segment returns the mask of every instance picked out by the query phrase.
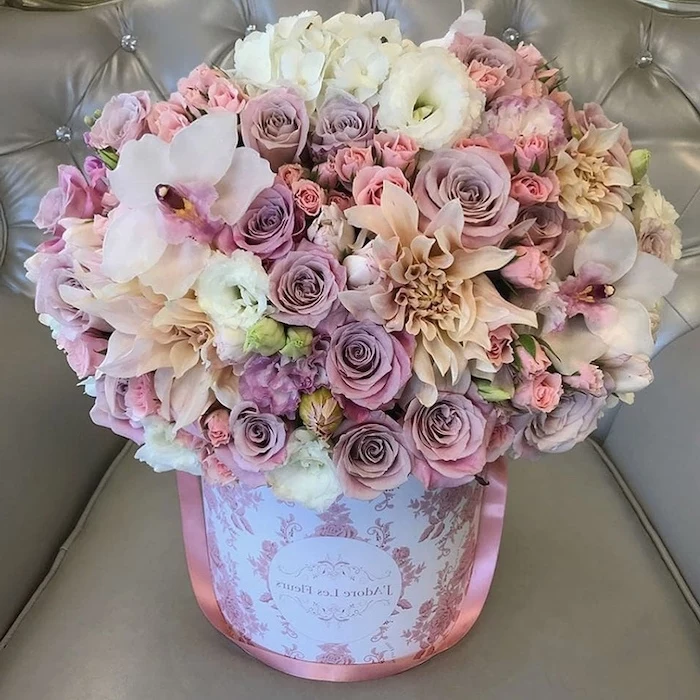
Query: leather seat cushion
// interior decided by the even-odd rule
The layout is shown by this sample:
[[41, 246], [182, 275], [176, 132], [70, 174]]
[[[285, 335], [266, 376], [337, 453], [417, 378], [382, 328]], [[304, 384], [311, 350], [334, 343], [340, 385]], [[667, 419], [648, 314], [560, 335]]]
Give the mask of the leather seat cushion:
[[5, 700], [125, 700], [205, 698], [209, 700], [322, 697], [352, 700], [435, 697], [440, 699], [519, 700], [697, 700], [700, 683], [700, 627], [642, 527], [593, 446], [585, 443], [566, 456], [551, 456], [536, 464], [513, 463], [508, 508], [499, 566], [487, 606], [472, 632], [454, 649], [405, 674], [377, 682], [323, 686], [285, 676], [254, 661], [218, 634], [201, 615], [191, 591], [184, 558], [174, 477], [155, 474], [128, 455], [116, 467], [56, 573], [0, 654], [0, 696]]

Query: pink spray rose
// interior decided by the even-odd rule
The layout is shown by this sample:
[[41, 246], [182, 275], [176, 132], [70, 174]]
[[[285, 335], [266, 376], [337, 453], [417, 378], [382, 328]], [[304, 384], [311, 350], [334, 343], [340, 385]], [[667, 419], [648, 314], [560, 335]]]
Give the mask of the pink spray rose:
[[100, 116], [97, 120], [85, 139], [88, 145], [96, 149], [112, 148], [118, 152], [126, 142], [137, 139], [144, 135], [148, 130], [147, 118], [151, 108], [151, 103], [149, 95], [146, 91], [138, 91], [133, 93], [122, 93], [111, 98], [104, 107]]
[[227, 444], [231, 440], [230, 425], [230, 413], [227, 409], [219, 408], [207, 414], [202, 420], [203, 433], [214, 448], [217, 448]]
[[305, 179], [300, 179], [292, 184], [292, 190], [294, 201], [298, 208], [306, 215], [312, 217], [318, 216], [322, 207], [326, 202], [326, 198], [325, 193], [317, 183], [311, 180]]
[[305, 147], [309, 128], [309, 117], [303, 100], [296, 91], [280, 86], [249, 100], [240, 116], [242, 137], [245, 145], [258, 151], [262, 157], [268, 160], [275, 171], [282, 165], [297, 160]]
[[278, 177], [291, 189], [294, 183], [302, 179], [307, 179], [308, 172], [302, 165], [295, 163], [287, 163], [279, 167], [277, 173]]
[[536, 167], [539, 172], [545, 171], [549, 157], [549, 143], [547, 137], [537, 134], [526, 136], [519, 136], [515, 141], [515, 159], [520, 170], [530, 171]]
[[543, 372], [532, 377], [527, 378], [518, 385], [512, 400], [513, 405], [524, 410], [549, 413], [557, 406], [563, 393], [562, 378], [560, 374], [548, 372]]
[[353, 196], [357, 205], [380, 205], [385, 182], [391, 182], [410, 194], [410, 184], [401, 170], [396, 167], [371, 166], [361, 169], [357, 174], [352, 185]]
[[521, 343], [517, 345], [515, 352], [521, 368], [521, 374], [526, 378], [530, 378], [545, 371], [551, 366], [551, 362], [540, 343], [533, 339], [534, 347], [534, 355], [529, 352]]
[[65, 229], [60, 223], [61, 219], [69, 218], [90, 219], [101, 210], [101, 204], [102, 192], [91, 187], [79, 169], [74, 166], [64, 165], [58, 165], [58, 187], [51, 189], [41, 200], [34, 222], [39, 228], [56, 235], [61, 235]]
[[152, 108], [147, 118], [147, 123], [149, 131], [165, 142], [170, 143], [174, 137], [176, 133], [190, 124], [190, 120], [186, 113], [184, 105], [181, 105], [176, 102], [170, 100], [155, 103]]
[[512, 179], [511, 186], [511, 196], [517, 200], [522, 206], [529, 206], [534, 204], [557, 201], [559, 194], [559, 183], [554, 173], [548, 173], [544, 175], [538, 175], [524, 171], [518, 174]]
[[477, 60], [472, 60], [468, 67], [468, 74], [476, 84], [478, 88], [485, 92], [487, 101], [492, 100], [505, 85], [507, 78], [507, 70], [504, 65], [492, 66], [483, 63]]
[[354, 179], [362, 169], [372, 166], [374, 163], [371, 147], [357, 147], [353, 146], [339, 149], [336, 153], [333, 163], [334, 170], [340, 182], [347, 187], [350, 188]]
[[230, 80], [222, 76], [218, 76], [207, 90], [207, 111], [211, 112], [222, 111], [228, 111], [239, 115], [245, 107], [248, 99], [244, 92]]
[[598, 397], [607, 396], [607, 391], [605, 385], [605, 378], [602, 369], [596, 365], [586, 364], [579, 368], [578, 373], [574, 375], [564, 377], [563, 380], [567, 386], [586, 392]]
[[[219, 486], [225, 486], [233, 484], [237, 482], [238, 478], [229, 466], [218, 458], [216, 454], [214, 453], [206, 456], [202, 461], [202, 470], [204, 478], [208, 483]], [[264, 482], [262, 478], [260, 482]]]
[[539, 290], [543, 290], [552, 274], [551, 258], [537, 247], [516, 246], [517, 257], [501, 270], [501, 276], [516, 287]]
[[325, 249], [303, 240], [297, 249], [275, 263], [271, 269], [269, 277], [270, 287], [269, 298], [278, 311], [273, 317], [282, 323], [307, 326], [314, 328], [325, 319], [337, 304], [339, 292], [345, 288], [347, 275], [345, 270], [331, 253]]
[[313, 176], [320, 186], [327, 190], [331, 190], [338, 186], [339, 180], [335, 167], [335, 161], [332, 157], [328, 160], [320, 163], [315, 166], [313, 170]]
[[162, 404], [156, 395], [153, 372], [129, 379], [126, 391], [124, 395], [124, 402], [127, 414], [132, 421], [141, 421], [146, 417], [152, 415], [157, 414]]
[[380, 325], [370, 322], [354, 321], [336, 329], [332, 335], [326, 359], [326, 371], [332, 391], [342, 405], [354, 404], [366, 409], [373, 410], [389, 406], [404, 387], [411, 376], [411, 362], [416, 340], [407, 334], [390, 334]]
[[397, 167], [409, 178], [414, 174], [417, 163], [417, 157], [420, 149], [414, 139], [404, 134], [379, 132], [374, 136], [374, 147], [377, 158], [379, 164], [385, 167]]
[[476, 248], [488, 245], [498, 245], [505, 237], [518, 212], [518, 202], [510, 196], [511, 176], [504, 162], [497, 153], [479, 146], [472, 146], [461, 150], [449, 150], [434, 154], [418, 174], [414, 187], [414, 195], [423, 218], [429, 221], [433, 220], [440, 209], [453, 199], [459, 200], [463, 210], [464, 222], [462, 241], [465, 247]]
[[272, 260], [280, 258], [288, 254], [292, 248], [295, 219], [293, 196], [289, 188], [278, 180], [273, 186], [262, 191], [255, 199], [245, 213], [233, 228], [233, 240], [237, 247], [252, 252], [264, 260]]
[[333, 454], [333, 460], [337, 469], [337, 474], [345, 495], [363, 500], [371, 500], [386, 490], [398, 487], [408, 479], [412, 469], [412, 459], [399, 424], [383, 412], [371, 412], [362, 422], [345, 421], [336, 432], [337, 441]]
[[486, 464], [486, 450], [492, 428], [492, 421], [488, 421], [480, 406], [464, 395], [440, 391], [436, 402], [430, 407], [425, 406], [415, 397], [408, 406], [404, 421], [404, 433], [408, 443], [415, 455], [414, 475], [428, 488], [464, 483], [483, 470]]
[[108, 340], [104, 333], [89, 331], [73, 337], [58, 335], [57, 346], [66, 353], [68, 364], [80, 380], [93, 375], [104, 359], [108, 344]]
[[207, 93], [209, 89], [222, 74], [206, 64], [200, 64], [191, 71], [189, 75], [178, 80], [177, 87], [179, 94], [188, 108], [197, 116], [201, 116], [201, 112], [207, 109], [208, 105]]
[[219, 458], [228, 452], [234, 465], [243, 471], [254, 472], [262, 472], [271, 470], [283, 463], [286, 457], [287, 434], [283, 420], [273, 414], [262, 413], [254, 402], [241, 402], [231, 411], [229, 424], [231, 439], [229, 443], [219, 448], [216, 453]]
[[334, 190], [329, 192], [327, 198], [328, 204], [335, 204], [343, 212], [354, 204], [353, 198], [349, 195], [343, 192]]
[[493, 365], [495, 369], [499, 369], [503, 364], [509, 364], [513, 362], [514, 358], [512, 343], [516, 336], [511, 325], [502, 325], [489, 332], [490, 348], [487, 352], [487, 356], [489, 360]]

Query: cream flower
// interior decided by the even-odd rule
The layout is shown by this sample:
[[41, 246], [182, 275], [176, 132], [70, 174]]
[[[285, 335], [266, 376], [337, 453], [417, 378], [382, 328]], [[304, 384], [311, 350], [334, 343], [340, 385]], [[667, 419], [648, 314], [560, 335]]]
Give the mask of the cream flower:
[[397, 19], [387, 19], [382, 12], [376, 12], [359, 15], [342, 12], [330, 18], [323, 24], [323, 28], [335, 38], [338, 43], [360, 37], [366, 37], [390, 43], [401, 43], [402, 39], [400, 24]]
[[632, 188], [633, 180], [628, 163], [626, 168], [615, 162], [608, 151], [619, 141], [623, 126], [619, 124], [609, 128], [598, 128], [593, 126], [580, 138], [572, 138], [564, 149], [559, 153], [555, 169], [561, 188], [559, 204], [568, 216], [581, 222], [590, 230], [609, 225], [612, 221], [615, 214], [622, 211], [624, 203], [630, 204], [631, 198], [623, 188]]
[[682, 253], [682, 234], [676, 223], [679, 216], [672, 204], [667, 200], [659, 190], [653, 189], [646, 178], [635, 188], [633, 199], [633, 218], [640, 250], [656, 256], [666, 264], [672, 267], [674, 261], [680, 258]]
[[211, 319], [217, 329], [226, 330], [247, 330], [262, 318], [267, 308], [267, 296], [269, 289], [268, 277], [259, 258], [248, 251], [236, 250], [229, 257], [219, 252], [213, 255], [195, 284], [196, 295], [202, 309]]
[[449, 146], [459, 138], [469, 136], [479, 125], [484, 108], [485, 97], [467, 73], [460, 61], [446, 50], [438, 47], [419, 49], [404, 52], [394, 63], [390, 73], [379, 94], [378, 123], [382, 129], [407, 135], [415, 140], [422, 149], [435, 150]]
[[182, 471], [197, 476], [201, 476], [201, 464], [197, 453], [175, 436], [175, 430], [171, 424], [158, 416], [148, 416], [143, 421], [145, 442], [135, 453], [135, 458], [148, 464], [157, 472], [164, 472], [173, 470]]
[[319, 512], [326, 510], [342, 492], [329, 447], [325, 442], [318, 439], [308, 430], [300, 428], [292, 433], [287, 446], [287, 459], [284, 465], [268, 473], [267, 480], [277, 498], [283, 501], [294, 501]]
[[397, 186], [386, 183], [380, 206], [358, 206], [345, 211], [349, 222], [359, 228], [366, 228], [378, 235], [372, 243], [372, 250], [383, 276], [370, 288], [341, 293], [341, 302], [356, 318], [379, 321], [390, 331], [406, 331], [417, 338], [413, 370], [424, 385], [418, 396], [424, 404], [431, 405], [437, 397], [435, 368], [443, 376], [449, 375], [455, 384], [465, 372], [470, 359], [486, 361], [491, 344], [489, 331], [502, 325], [516, 323], [536, 327], [536, 313], [518, 308], [504, 300], [484, 273], [502, 268], [516, 253], [489, 246], [467, 251], [461, 245], [462, 211], [459, 201], [451, 201], [441, 210], [423, 233], [419, 229], [419, 212], [413, 198]]

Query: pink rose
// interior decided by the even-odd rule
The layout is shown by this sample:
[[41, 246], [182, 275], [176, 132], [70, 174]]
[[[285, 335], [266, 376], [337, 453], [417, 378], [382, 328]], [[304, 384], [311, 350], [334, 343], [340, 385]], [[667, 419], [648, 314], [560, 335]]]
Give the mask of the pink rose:
[[294, 163], [287, 163], [279, 167], [277, 173], [278, 177], [291, 189], [293, 184], [299, 180], [307, 178], [307, 171], [302, 165]]
[[146, 417], [152, 415], [157, 414], [161, 406], [161, 402], [158, 398], [155, 390], [154, 377], [154, 372], [146, 374], [129, 379], [126, 391], [124, 397], [124, 402], [129, 418], [134, 421], [141, 421]]
[[491, 66], [473, 59], [468, 67], [468, 71], [469, 75], [476, 84], [478, 88], [485, 92], [487, 100], [492, 100], [496, 95], [505, 85], [507, 78], [507, 70], [504, 65], [496, 66]]
[[118, 435], [131, 440], [138, 444], [143, 444], [144, 438], [143, 429], [139, 423], [131, 419], [125, 401], [125, 395], [128, 389], [129, 380], [114, 378], [102, 375], [95, 383], [95, 390], [96, 396], [95, 403], [90, 412], [90, 416], [94, 424], [108, 428]]
[[513, 362], [514, 358], [512, 343], [516, 336], [511, 326], [507, 325], [503, 325], [489, 332], [489, 339], [491, 344], [487, 354], [488, 359], [493, 365], [495, 369], [499, 369], [503, 364], [509, 364]]
[[521, 42], [516, 49], [516, 53], [529, 65], [536, 68], [543, 64], [545, 60], [542, 54], [535, 45]]
[[558, 254], [564, 248], [568, 234], [578, 225], [567, 218], [559, 206], [555, 204], [537, 204], [530, 207], [522, 207], [506, 240], [507, 243], [520, 242], [527, 246], [536, 246], [551, 258]]
[[105, 335], [98, 332], [87, 331], [89, 332], [79, 334], [74, 338], [59, 335], [57, 339], [57, 346], [66, 353], [68, 364], [80, 380], [89, 376], [93, 376], [105, 357], [108, 343], [108, 339]]
[[436, 402], [427, 408], [415, 397], [407, 407], [403, 428], [406, 439], [415, 456], [414, 475], [428, 488], [461, 484], [482, 471], [486, 464], [486, 448], [489, 441], [493, 422], [489, 421], [480, 406], [464, 395], [440, 391]]
[[79, 169], [74, 166], [64, 165], [58, 165], [58, 187], [51, 189], [41, 200], [34, 222], [39, 228], [56, 235], [62, 235], [65, 229], [60, 223], [61, 219], [71, 218], [90, 219], [101, 210], [101, 201], [102, 193], [94, 189], [87, 181]]
[[563, 380], [567, 386], [583, 391], [597, 397], [606, 396], [608, 392], [605, 386], [605, 378], [602, 369], [596, 365], [586, 364], [579, 368], [578, 373], [574, 375], [564, 377]]
[[190, 121], [184, 107], [171, 101], [162, 101], [154, 104], [148, 116], [147, 121], [149, 131], [165, 142], [170, 143], [175, 135], [182, 129], [189, 125]]
[[228, 443], [231, 439], [230, 428], [230, 413], [227, 409], [221, 408], [213, 411], [206, 415], [202, 421], [202, 426], [204, 434], [213, 447], [220, 447]]
[[547, 137], [537, 134], [527, 136], [521, 136], [516, 139], [515, 144], [515, 159], [520, 170], [524, 170], [531, 171], [536, 166], [539, 172], [545, 171], [549, 157], [549, 143]]
[[353, 196], [357, 205], [380, 205], [385, 181], [391, 182], [410, 194], [410, 184], [400, 169], [396, 167], [371, 166], [361, 169], [357, 174], [352, 185]]
[[345, 270], [331, 253], [320, 247], [303, 240], [296, 250], [274, 263], [270, 271], [269, 278], [270, 287], [269, 298], [278, 311], [273, 318], [285, 324], [308, 326], [314, 328], [326, 318], [338, 303], [339, 292], [345, 289], [347, 274]]
[[211, 67], [205, 64], [200, 64], [191, 71], [189, 75], [178, 80], [177, 87], [179, 94], [188, 108], [195, 113], [196, 116], [200, 116], [202, 111], [206, 110], [208, 105], [207, 98], [208, 90], [221, 75], [221, 74]]
[[544, 289], [553, 272], [550, 257], [537, 247], [516, 246], [516, 258], [501, 270], [502, 277], [516, 287], [540, 290]]
[[385, 167], [397, 167], [409, 178], [413, 175], [417, 164], [417, 157], [420, 150], [414, 139], [404, 134], [379, 132], [374, 136], [374, 147], [379, 164]]
[[488, 463], [492, 462], [505, 455], [512, 445], [515, 437], [515, 430], [510, 423], [509, 416], [506, 411], [500, 410], [494, 405], [495, 418], [495, 422], [487, 448], [486, 459]]
[[361, 169], [372, 166], [374, 163], [371, 147], [360, 147], [352, 146], [337, 150], [334, 161], [334, 168], [339, 179], [343, 184], [349, 188], [357, 174]]
[[520, 343], [516, 346], [515, 353], [521, 369], [521, 373], [525, 378], [530, 378], [547, 370], [552, 364], [549, 358], [540, 343], [531, 336], [528, 336], [532, 341], [534, 345], [534, 354], [532, 354]]
[[227, 486], [235, 483], [239, 480], [229, 466], [218, 458], [216, 454], [208, 454], [202, 461], [202, 470], [204, 479], [211, 484], [219, 486]]
[[240, 116], [242, 138], [245, 145], [258, 151], [262, 157], [269, 161], [274, 171], [284, 164], [297, 161], [306, 145], [309, 128], [309, 118], [304, 101], [297, 92], [289, 88], [280, 87], [271, 90], [249, 100]]
[[350, 207], [355, 205], [351, 196], [339, 191], [330, 191], [327, 198], [329, 204], [335, 204], [343, 212]]
[[524, 207], [538, 203], [553, 202], [557, 201], [559, 194], [559, 183], [554, 173], [548, 173], [544, 175], [539, 175], [528, 172], [521, 172], [512, 179], [510, 195], [521, 203]]
[[362, 422], [345, 421], [336, 432], [337, 441], [333, 454], [339, 480], [345, 495], [363, 500], [371, 500], [378, 496], [380, 492], [398, 487], [408, 479], [412, 469], [412, 459], [399, 424], [383, 412], [371, 412]]
[[333, 332], [326, 357], [326, 371], [332, 391], [341, 404], [346, 407], [353, 404], [369, 410], [374, 410], [389, 406], [404, 388], [412, 373], [411, 365], [415, 344], [415, 339], [407, 334], [390, 334], [380, 325], [367, 321], [353, 321], [338, 328]]
[[517, 386], [511, 403], [519, 409], [549, 413], [557, 406], [563, 393], [563, 386], [562, 377], [559, 373], [543, 372], [525, 379]]
[[312, 217], [316, 217], [320, 212], [322, 207], [326, 202], [325, 193], [319, 185], [311, 180], [302, 179], [293, 183], [292, 190], [294, 201], [298, 208], [306, 215]]
[[338, 175], [335, 169], [334, 159], [330, 159], [315, 166], [313, 170], [314, 177], [320, 186], [326, 189], [334, 189], [338, 184], [339, 180]]
[[126, 142], [137, 139], [147, 133], [148, 127], [147, 120], [151, 107], [150, 95], [144, 91], [138, 91], [133, 93], [122, 93], [111, 98], [103, 108], [101, 115], [85, 138], [88, 145], [98, 150], [109, 148], [119, 151]]
[[214, 112], [219, 111], [227, 111], [238, 114], [245, 108], [248, 98], [231, 80], [223, 77], [217, 77], [207, 91], [207, 101], [208, 111]]

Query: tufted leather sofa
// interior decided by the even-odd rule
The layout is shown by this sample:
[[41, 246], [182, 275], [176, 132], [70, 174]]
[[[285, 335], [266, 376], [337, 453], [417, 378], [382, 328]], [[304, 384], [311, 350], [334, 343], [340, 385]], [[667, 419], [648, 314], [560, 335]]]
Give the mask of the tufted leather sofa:
[[569, 74], [568, 88], [580, 101], [600, 100], [611, 117], [625, 120], [636, 143], [653, 151], [652, 177], [680, 211], [685, 247], [676, 287], [666, 301], [654, 369], [658, 381], [630, 407], [609, 419], [597, 438], [566, 455], [512, 465], [510, 500], [499, 568], [488, 605], [473, 633], [455, 650], [404, 676], [356, 686], [320, 686], [282, 676], [247, 658], [219, 637], [197, 610], [185, 569], [174, 480], [137, 465], [121, 440], [89, 424], [87, 402], [49, 336], [35, 319], [21, 263], [40, 238], [31, 221], [41, 196], [53, 183], [57, 163], [83, 160], [82, 119], [117, 92], [145, 88], [165, 95], [199, 61], [230, 65], [234, 41], [250, 27], [314, 6], [325, 14], [379, 10], [402, 19], [406, 32], [418, 40], [441, 35], [459, 11], [459, 0], [124, 0], [69, 12], [46, 11], [85, 7], [88, 0], [8, 0], [0, 2], [0, 314], [3, 348], [0, 366], [0, 636], [0, 697], [4, 700], [178, 700], [320, 695], [331, 698], [478, 698], [482, 700], [697, 700], [700, 696], [700, 377], [700, 117], [700, 3], [653, 0], [467, 0], [486, 13], [490, 33], [535, 41], [545, 54], [557, 57]]

